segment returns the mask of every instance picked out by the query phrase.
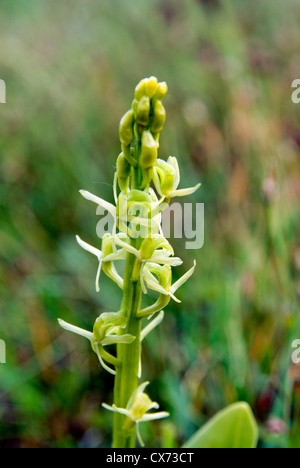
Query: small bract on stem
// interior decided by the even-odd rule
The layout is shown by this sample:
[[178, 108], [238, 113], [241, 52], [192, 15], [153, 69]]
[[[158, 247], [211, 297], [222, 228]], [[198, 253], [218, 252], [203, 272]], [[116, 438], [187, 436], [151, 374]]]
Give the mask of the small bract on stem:
[[[114, 181], [115, 206], [84, 190], [79, 191], [83, 197], [109, 211], [114, 219], [114, 226], [111, 234], [105, 234], [102, 239], [101, 250], [88, 244], [76, 235], [77, 243], [85, 250], [96, 256], [99, 262], [96, 277], [96, 292], [100, 291], [99, 281], [101, 270], [123, 290], [123, 299], [119, 311], [102, 313], [96, 320], [92, 331], [87, 331], [58, 319], [60, 324], [65, 329], [88, 339], [103, 368], [115, 376], [114, 393], [114, 401], [112, 405], [103, 404], [104, 408], [114, 412], [113, 429], [113, 448], [126, 448], [135, 447], [136, 439], [143, 445], [138, 426], [140, 422], [168, 417], [167, 411], [148, 412], [159, 408], [144, 392], [147, 383], [139, 384], [142, 372], [141, 355], [141, 345], [146, 336], [163, 320], [164, 315], [163, 310], [171, 299], [180, 302], [174, 295], [177, 289], [187, 281], [194, 271], [195, 264], [176, 282], [172, 284], [172, 268], [182, 264], [182, 260], [174, 255], [173, 249], [163, 235], [161, 224], [161, 213], [168, 205], [172, 197], [192, 194], [201, 185], [186, 189], [178, 189], [180, 181], [180, 173], [177, 159], [171, 155], [167, 161], [158, 158], [159, 138], [165, 122], [166, 112], [162, 102], [167, 92], [166, 82], [159, 83], [154, 76], [141, 81], [136, 88], [132, 107], [121, 119], [119, 130], [121, 145], [121, 152], [117, 159]], [[142, 308], [142, 297], [149, 289], [159, 293], [158, 299], [150, 306]], [[124, 278], [118, 273], [117, 264], [121, 261], [126, 261]], [[110, 345], [115, 345], [117, 351], [113, 354], [105, 348]], [[146, 326], [142, 328], [142, 321], [145, 317], [149, 320]]]

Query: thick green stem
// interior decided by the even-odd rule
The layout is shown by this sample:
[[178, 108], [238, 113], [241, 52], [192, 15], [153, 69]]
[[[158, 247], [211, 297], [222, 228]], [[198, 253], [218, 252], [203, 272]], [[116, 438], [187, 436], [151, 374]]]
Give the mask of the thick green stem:
[[[125, 332], [136, 337], [132, 344], [119, 344], [117, 348], [117, 356], [120, 364], [117, 368], [115, 379], [114, 396], [114, 405], [125, 409], [132, 394], [138, 385], [141, 347], [140, 339], [141, 321], [137, 316], [141, 303], [141, 288], [140, 281], [133, 281], [132, 276], [135, 260], [135, 256], [129, 253], [127, 257], [124, 285], [123, 312], [127, 318], [127, 326]], [[114, 412], [113, 431], [113, 448], [131, 448], [135, 446], [135, 425], [130, 432], [124, 429], [124, 424], [127, 417]]]
[[[130, 344], [117, 344], [117, 358], [121, 364], [116, 369], [114, 389], [114, 405], [125, 409], [131, 396], [138, 386], [141, 351], [141, 343], [140, 339], [141, 325], [141, 320], [138, 316], [141, 306], [141, 301], [142, 293], [139, 275], [133, 274], [136, 258], [133, 254], [127, 253], [123, 292], [122, 310], [127, 319], [127, 325], [125, 333], [136, 337], [134, 341]], [[124, 428], [124, 424], [126, 420], [126, 416], [115, 412], [113, 420], [113, 448], [135, 448], [136, 429], [135, 425], [129, 430]], [[133, 171], [133, 188], [140, 189], [141, 181], [140, 172], [140, 168], [138, 165]], [[140, 138], [137, 134], [136, 158], [138, 162], [140, 155]], [[139, 250], [140, 239], [131, 239], [131, 245]]]

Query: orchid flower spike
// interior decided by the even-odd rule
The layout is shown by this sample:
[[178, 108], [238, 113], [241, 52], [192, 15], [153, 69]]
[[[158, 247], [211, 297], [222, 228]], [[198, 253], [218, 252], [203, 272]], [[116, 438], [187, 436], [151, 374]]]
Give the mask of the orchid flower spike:
[[[201, 185], [179, 190], [180, 174], [177, 158], [171, 156], [165, 161], [158, 158], [159, 141], [166, 117], [163, 101], [168, 89], [166, 82], [158, 82], [156, 77], [152, 76], [141, 81], [136, 87], [131, 107], [122, 118], [119, 125], [120, 151], [116, 161], [116, 169], [113, 182], [114, 205], [85, 190], [79, 190], [82, 196], [111, 214], [114, 220], [111, 232], [103, 234], [100, 248], [95, 247], [76, 236], [79, 246], [96, 257], [98, 264], [95, 282], [96, 292], [100, 290], [99, 282], [102, 270], [110, 278], [123, 290], [121, 311], [104, 313], [97, 318], [91, 332], [58, 319], [60, 326], [64, 329], [88, 339], [102, 367], [111, 374], [116, 375], [114, 394], [115, 403], [111, 406], [103, 403], [103, 407], [115, 413], [113, 424], [113, 447], [134, 447], [136, 434], [141, 445], [144, 445], [139, 430], [139, 423], [167, 417], [168, 413], [164, 411], [150, 412], [158, 409], [159, 405], [151, 400], [145, 392], [148, 381], [140, 384], [142, 344], [146, 336], [160, 324], [164, 317], [164, 309], [169, 303], [171, 299], [180, 302], [174, 294], [194, 273], [196, 262], [182, 277], [172, 284], [172, 268], [183, 264], [182, 260], [175, 256], [174, 250], [164, 235], [162, 225], [162, 213], [169, 205], [171, 198], [193, 194]], [[147, 294], [148, 289], [159, 293], [156, 302], [143, 309], [141, 308], [143, 293]], [[124, 278], [118, 272], [116, 266], [125, 261]], [[114, 348], [115, 354], [106, 350], [111, 344]], [[145, 317], [148, 321], [146, 325], [140, 324]]]

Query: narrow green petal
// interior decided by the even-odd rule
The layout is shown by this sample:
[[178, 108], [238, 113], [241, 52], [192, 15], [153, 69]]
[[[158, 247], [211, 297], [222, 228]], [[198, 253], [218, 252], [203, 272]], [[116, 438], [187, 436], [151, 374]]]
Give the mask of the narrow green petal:
[[117, 172], [116, 171], [114, 175], [113, 190], [115, 203], [117, 206], [117, 180], [118, 180], [117, 176]]
[[155, 281], [153, 281], [145, 277], [145, 281], [148, 287], [153, 290], [165, 295], [167, 295], [170, 293], [164, 289], [160, 284]]
[[152, 258], [150, 260], [151, 262], [160, 264], [164, 265], [179, 266], [183, 264], [183, 261], [178, 257], [169, 257], [161, 255], [155, 254], [154, 254]]
[[141, 419], [140, 422], [144, 422], [154, 420], [165, 418], [169, 416], [169, 413], [167, 412], [161, 411], [161, 412], [145, 414]]
[[141, 343], [147, 335], [156, 327], [161, 323], [164, 317], [164, 312], [162, 311], [142, 330], [140, 337]]
[[138, 259], [139, 257], [139, 251], [133, 247], [129, 244], [123, 241], [117, 237], [115, 237], [115, 243], [127, 251], [134, 254]]
[[106, 409], [110, 411], [115, 412], [115, 408], [112, 406], [105, 403], [102, 403], [101, 406]]
[[98, 267], [97, 271], [96, 278], [95, 282], [96, 292], [99, 292], [100, 290], [100, 284], [99, 286], [100, 277], [102, 266], [102, 261], [100, 258]]
[[178, 163], [177, 158], [173, 156], [169, 156], [167, 163], [171, 165], [173, 168], [175, 172], [175, 176], [174, 187], [178, 187], [178, 186], [180, 182], [180, 171]]
[[201, 185], [200, 183], [195, 186], [190, 188], [176, 190], [169, 193], [168, 196], [168, 197], [172, 198], [186, 196], [193, 194], [196, 190], [197, 191]]
[[102, 255], [102, 251], [92, 246], [84, 241], [77, 235], [76, 234], [76, 239], [79, 245], [85, 250], [93, 254], [94, 255], [100, 260], [100, 259]]
[[176, 282], [172, 285], [172, 289], [171, 290], [173, 294], [179, 287], [180, 287], [191, 277], [194, 272], [196, 265], [196, 261], [194, 261], [194, 266], [187, 272]]
[[92, 340], [93, 334], [90, 332], [81, 328], [68, 323], [59, 318], [58, 319], [59, 325], [64, 329], [71, 332], [84, 337], [88, 339], [90, 341]]
[[161, 191], [161, 186], [159, 177], [157, 173], [157, 169], [155, 168], [153, 172], [153, 181], [155, 188], [160, 196], [163, 197], [163, 195]]
[[111, 262], [104, 262], [102, 266], [104, 273], [114, 281], [116, 282], [116, 284], [121, 288], [119, 289], [123, 289], [124, 282], [123, 279], [118, 273], [113, 263]]
[[181, 299], [180, 301], [175, 295], [170, 292], [169, 294], [170, 296], [175, 302], [180, 303], [181, 303]]
[[95, 203], [98, 205], [102, 206], [103, 208], [111, 213], [114, 218], [116, 218], [116, 207], [110, 203], [96, 196], [85, 190], [79, 190], [80, 194], [86, 199]]
[[113, 253], [110, 254], [104, 257], [103, 260], [104, 261], [110, 262], [111, 261], [126, 260], [126, 251], [123, 249], [119, 249], [117, 252]]
[[142, 292], [143, 294], [147, 294], [147, 290], [145, 284], [143, 276], [144, 270], [144, 264], [142, 264], [140, 271], [140, 281]]
[[142, 447], [146, 446], [145, 445], [141, 436], [138, 423], [136, 425], [136, 433], [138, 441], [141, 446]]
[[113, 335], [107, 336], [103, 339], [101, 343], [103, 346], [113, 344], [121, 343], [125, 344], [129, 344], [133, 342], [136, 338], [135, 336], [128, 334], [124, 335]]
[[116, 375], [116, 371], [108, 366], [107, 366], [102, 357], [99, 351], [99, 349], [97, 345], [95, 345], [96, 354], [97, 354], [99, 361], [102, 367], [108, 372], [113, 375]]
[[128, 402], [127, 407], [127, 408], [129, 412], [132, 405], [133, 405], [136, 399], [140, 394], [144, 392], [145, 388], [149, 385], [149, 381], [146, 381], [138, 386], [137, 388], [132, 394]]
[[119, 413], [124, 415], [132, 419], [131, 414], [128, 410], [121, 408], [120, 408], [113, 404], [112, 406], [105, 403], [102, 403], [102, 407], [110, 411]]

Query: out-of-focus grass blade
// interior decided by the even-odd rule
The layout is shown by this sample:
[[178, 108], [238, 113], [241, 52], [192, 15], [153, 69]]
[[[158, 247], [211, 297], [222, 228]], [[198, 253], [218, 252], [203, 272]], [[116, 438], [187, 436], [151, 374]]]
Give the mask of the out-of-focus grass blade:
[[240, 402], [229, 406], [218, 413], [192, 436], [183, 446], [185, 448], [255, 448], [257, 444], [258, 434], [258, 428], [251, 409], [248, 403]]

